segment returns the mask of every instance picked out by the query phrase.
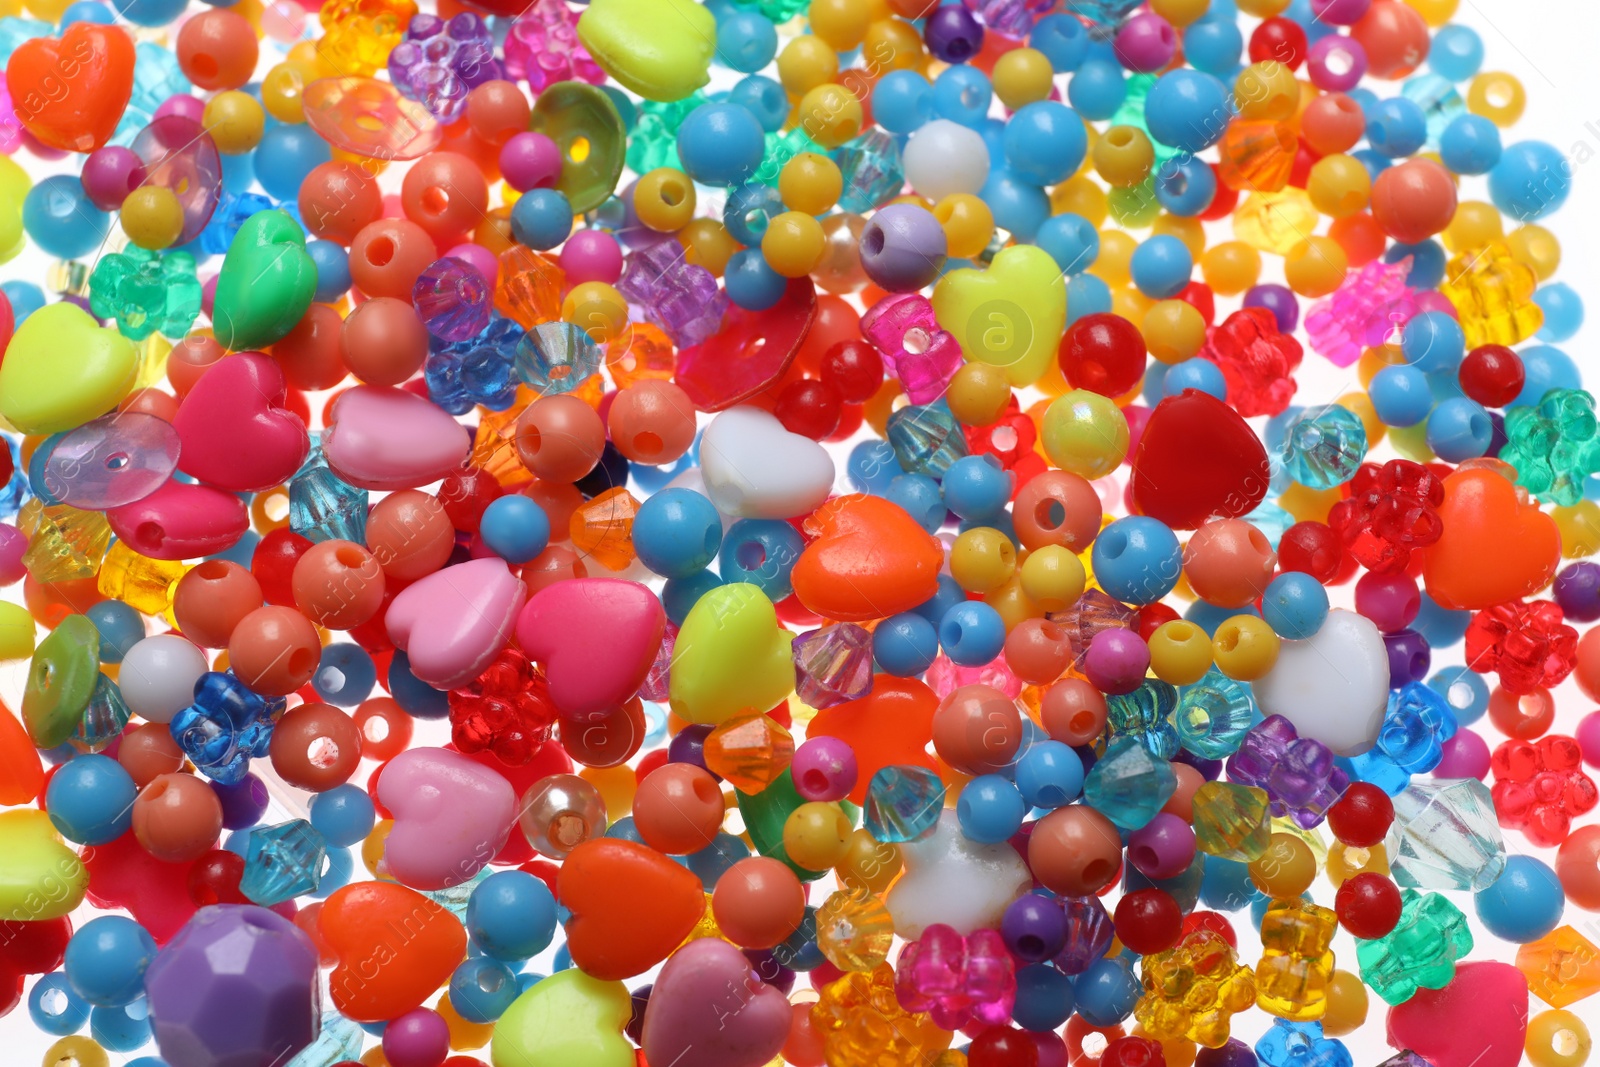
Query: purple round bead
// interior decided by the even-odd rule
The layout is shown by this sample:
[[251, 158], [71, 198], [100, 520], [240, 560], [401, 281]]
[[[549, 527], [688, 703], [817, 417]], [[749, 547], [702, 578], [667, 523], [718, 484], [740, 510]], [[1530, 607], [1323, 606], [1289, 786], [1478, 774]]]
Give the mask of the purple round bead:
[[95, 206], [105, 211], [117, 210], [128, 195], [145, 181], [146, 173], [143, 161], [128, 147], [108, 145], [90, 154], [85, 162], [80, 179], [86, 193]]
[[1310, 6], [1315, 20], [1334, 26], [1349, 26], [1360, 20], [1370, 8], [1372, 0], [1311, 0]]
[[208, 784], [221, 802], [224, 828], [230, 830], [240, 830], [255, 826], [267, 809], [269, 796], [265, 782], [253, 774], [247, 772], [246, 776], [236, 784], [228, 785], [209, 780]]
[[1391, 689], [1398, 689], [1410, 683], [1421, 681], [1427, 675], [1431, 662], [1431, 648], [1421, 634], [1409, 629], [1404, 629], [1383, 635], [1388, 657]]
[[1144, 826], [1131, 834], [1127, 851], [1128, 862], [1146, 877], [1156, 880], [1172, 878], [1186, 870], [1194, 858], [1196, 849], [1195, 837], [1192, 827], [1178, 816], [1165, 812], [1159, 812]]
[[1442, 755], [1439, 763], [1431, 772], [1435, 778], [1474, 778], [1482, 780], [1490, 769], [1491, 757], [1489, 747], [1482, 737], [1470, 729], [1462, 728], [1452, 737], [1441, 744]]
[[1563, 568], [1555, 579], [1553, 586], [1554, 597], [1568, 620], [1587, 623], [1600, 619], [1600, 564], [1590, 561], [1580, 561]]
[[1355, 607], [1359, 613], [1372, 621], [1383, 632], [1390, 633], [1406, 628], [1417, 617], [1421, 604], [1421, 595], [1415, 581], [1404, 573], [1394, 574], [1366, 573], [1358, 580], [1355, 590]]
[[951, 64], [963, 63], [976, 55], [983, 45], [985, 31], [975, 16], [962, 4], [947, 4], [937, 7], [925, 20], [924, 37], [929, 50], [936, 58]]
[[274, 1067], [288, 1061], [316, 1039], [321, 1026], [317, 979], [318, 953], [308, 936], [291, 922], [266, 909], [247, 905], [214, 905], [199, 910], [158, 954], [146, 973], [146, 989], [154, 1035], [161, 1057], [173, 1067]]
[[781, 963], [772, 949], [746, 949], [741, 951], [750, 964], [751, 968], [763, 984], [774, 987], [787, 996], [792, 989], [796, 978], [796, 972]]
[[864, 271], [875, 284], [890, 292], [913, 292], [929, 284], [936, 278], [946, 259], [947, 243], [944, 230], [931, 212], [915, 204], [896, 204], [882, 208], [865, 224], [859, 241], [860, 259]]
[[424, 1067], [441, 1062], [450, 1053], [450, 1035], [447, 1023], [438, 1012], [427, 1008], [417, 1008], [404, 1014], [390, 1022], [383, 1032], [382, 1049], [392, 1067]]
[[1200, 1047], [1197, 1051], [1194, 1062], [1194, 1067], [1257, 1067], [1258, 1059], [1251, 1047], [1238, 1039], [1230, 1038], [1221, 1048]]
[[1040, 963], [1058, 954], [1066, 946], [1067, 930], [1066, 918], [1060, 903], [1036, 893], [1026, 893], [1007, 907], [1002, 919], [1001, 934], [1009, 950], [1020, 959], [1028, 963]]
[[1253, 287], [1243, 296], [1242, 307], [1261, 307], [1271, 311], [1275, 318], [1280, 331], [1287, 333], [1293, 331], [1298, 323], [1299, 307], [1298, 300], [1292, 291], [1285, 286], [1269, 283]]
[[1152, 73], [1165, 67], [1175, 56], [1178, 44], [1177, 33], [1167, 20], [1153, 13], [1145, 12], [1131, 17], [1119, 28], [1114, 39], [1114, 53], [1121, 64], [1128, 70], [1141, 73]]

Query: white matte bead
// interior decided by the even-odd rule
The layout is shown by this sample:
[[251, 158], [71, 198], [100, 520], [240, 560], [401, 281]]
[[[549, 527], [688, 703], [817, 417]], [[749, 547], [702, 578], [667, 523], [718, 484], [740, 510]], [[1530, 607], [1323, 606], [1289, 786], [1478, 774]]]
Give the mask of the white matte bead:
[[774, 415], [758, 408], [740, 405], [718, 414], [703, 433], [700, 446], [700, 463], [706, 494], [722, 514], [742, 518], [785, 519], [806, 514], [827, 500], [836, 473], [832, 459], [820, 443], [788, 431]]
[[907, 181], [916, 192], [935, 202], [949, 195], [960, 193], [977, 193], [984, 185], [990, 173], [990, 156], [983, 138], [977, 131], [945, 119], [934, 119], [911, 134], [903, 151], [902, 160]]
[[933, 834], [924, 839], [899, 845], [905, 870], [889, 891], [886, 901], [897, 935], [908, 940], [919, 938], [927, 926], [943, 923], [965, 936], [981, 928], [998, 928], [1006, 908], [1033, 884], [1025, 862], [1008, 843], [980, 844], [963, 836], [954, 809], [944, 809]]
[[1374, 622], [1349, 610], [1332, 610], [1318, 632], [1307, 640], [1282, 642], [1276, 663], [1266, 675], [1253, 684], [1254, 695], [1263, 715], [1281, 715], [1294, 725], [1300, 736], [1319, 740], [1339, 756], [1356, 756], [1373, 747], [1386, 712], [1389, 689], [1388, 657], [1382, 636]]
[[205, 654], [186, 638], [172, 634], [162, 634], [145, 638], [132, 646], [124, 656], [117, 679], [123, 696], [131, 712], [152, 722], [167, 723], [180, 711], [192, 703], [195, 683], [209, 668]]

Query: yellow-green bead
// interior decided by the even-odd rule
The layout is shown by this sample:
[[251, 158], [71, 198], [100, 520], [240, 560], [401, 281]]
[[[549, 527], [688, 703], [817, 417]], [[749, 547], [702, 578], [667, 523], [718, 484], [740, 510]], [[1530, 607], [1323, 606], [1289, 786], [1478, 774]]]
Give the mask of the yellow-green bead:
[[1085, 390], [1072, 390], [1055, 400], [1047, 410], [1043, 422], [1041, 439], [1047, 456], [1055, 466], [1092, 480], [1114, 471], [1126, 455], [1130, 439], [1128, 424], [1123, 413], [1111, 399]]
[[20, 808], [0, 813], [0, 921], [33, 921], [58, 918], [71, 913], [82, 901], [88, 885], [87, 871], [76, 853], [63, 842], [45, 812]]
[[632, 1044], [621, 1034], [632, 1013], [632, 1002], [627, 987], [620, 982], [598, 980], [573, 967], [540, 980], [517, 998], [496, 1023], [491, 1048], [493, 1067], [633, 1067], [635, 1060]]

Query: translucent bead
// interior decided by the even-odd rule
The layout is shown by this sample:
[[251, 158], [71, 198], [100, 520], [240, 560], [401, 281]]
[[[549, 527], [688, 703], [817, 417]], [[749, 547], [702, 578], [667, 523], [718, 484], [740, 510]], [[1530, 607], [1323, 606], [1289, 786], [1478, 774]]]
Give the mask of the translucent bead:
[[1449, 890], [1482, 890], [1493, 884], [1506, 867], [1504, 845], [1490, 788], [1476, 779], [1417, 780], [1393, 798], [1395, 814], [1385, 845], [1395, 881], [1401, 886]]
[[940, 328], [930, 301], [919, 293], [890, 294], [872, 306], [861, 319], [861, 333], [881, 353], [888, 373], [898, 379], [912, 404], [927, 404], [939, 400], [964, 361], [960, 345], [955, 336]]
[[1081, 671], [1090, 645], [1097, 634], [1108, 629], [1126, 629], [1131, 627], [1135, 612], [1126, 605], [1098, 589], [1090, 589], [1085, 592], [1071, 605], [1061, 612], [1051, 613], [1048, 617], [1062, 628], [1067, 635], [1073, 656], [1073, 668]]
[[265, 698], [255, 693], [229, 673], [206, 672], [196, 684], [194, 702], [176, 714], [169, 725], [172, 736], [201, 773], [225, 786], [241, 782], [248, 772], [251, 759], [267, 755], [275, 720], [287, 706], [284, 698]]
[[[637, 106], [637, 118], [629, 133], [626, 154], [627, 165], [639, 175], [663, 167], [681, 168], [676, 145], [677, 132], [688, 115], [708, 99], [697, 90], [684, 99], [671, 102], [642, 101]], [[510, 59], [510, 40], [508, 36], [507, 52]]]
[[180, 447], [177, 433], [166, 420], [140, 412], [118, 412], [98, 418], [42, 444], [44, 490], [61, 503], [88, 510], [101, 511], [142, 500], [161, 487], [175, 470]]
[[1140, 0], [1076, 0], [1073, 11], [1103, 26], [1117, 26], [1140, 5]]
[[223, 188], [219, 193], [215, 210], [199, 235], [199, 243], [202, 250], [215, 255], [224, 255], [238, 232], [246, 221], [257, 212], [272, 209], [275, 205], [270, 198], [258, 193], [236, 193]]
[[619, 487], [607, 490], [582, 505], [573, 512], [568, 529], [575, 549], [611, 571], [622, 571], [632, 563], [636, 556], [631, 534], [634, 519], [641, 504], [627, 490]]
[[894, 412], [887, 421], [887, 437], [901, 467], [908, 473], [922, 474], [939, 480], [955, 461], [967, 455], [968, 451], [961, 425], [943, 404], [921, 406], [911, 405]]
[[1339, 1040], [1323, 1036], [1321, 1024], [1316, 1022], [1297, 1022], [1280, 1019], [1260, 1038], [1255, 1046], [1256, 1057], [1264, 1067], [1353, 1067], [1353, 1058], [1344, 1044]]
[[603, 835], [608, 825], [605, 803], [598, 789], [587, 780], [572, 774], [551, 774], [537, 781], [523, 796], [519, 824], [528, 841], [539, 852], [559, 861], [584, 842]]
[[477, 85], [501, 76], [500, 64], [495, 60], [495, 40], [480, 16], [470, 13], [460, 13], [447, 20], [432, 14], [418, 14], [411, 19], [403, 40], [388, 54], [387, 65], [391, 80], [407, 97], [419, 101], [443, 123], [454, 123], [464, 111], [469, 90]]
[[93, 622], [83, 615], [74, 614], [66, 617], [39, 643], [30, 663], [21, 711], [29, 736], [39, 749], [54, 748], [67, 742], [77, 728], [99, 678], [99, 632]]
[[412, 296], [416, 311], [430, 334], [446, 342], [462, 342], [473, 338], [488, 326], [491, 312], [491, 293], [482, 275], [468, 263], [455, 257], [445, 256], [426, 267], [415, 281]]
[[871, 971], [885, 962], [893, 941], [894, 925], [887, 908], [880, 897], [861, 888], [852, 890], [840, 889], [831, 894], [816, 913], [817, 944], [825, 958], [842, 970], [860, 972]]
[[1496, 242], [1485, 248], [1463, 253], [1451, 259], [1438, 289], [1455, 307], [1468, 351], [1484, 344], [1516, 345], [1534, 335], [1543, 324], [1543, 311], [1533, 299], [1537, 278], [1532, 268], [1515, 257], [1504, 242]]
[[1262, 956], [1256, 968], [1257, 1003], [1265, 1012], [1290, 1020], [1318, 1019], [1323, 1015], [1334, 966], [1334, 957], [1331, 945], [1337, 926], [1335, 911], [1296, 899], [1272, 901], [1264, 914], [1261, 925]]
[[1202, 927], [1187, 934], [1175, 948], [1143, 957], [1141, 964], [1143, 994], [1135, 1009], [1136, 1017], [1147, 1035], [1160, 1039], [1186, 1038], [1215, 1049], [1227, 1043], [1232, 1014], [1252, 1008], [1257, 997], [1252, 969], [1239, 963], [1234, 949], [1218, 933]]
[[90, 310], [99, 318], [115, 318], [120, 333], [133, 340], [140, 340], [157, 331], [170, 338], [184, 337], [201, 311], [202, 294], [194, 257], [179, 249], [160, 254], [131, 244], [125, 251], [102, 255], [89, 278]]
[[631, 385], [644, 380], [672, 380], [676, 369], [676, 348], [660, 327], [650, 323], [631, 323], [620, 335], [607, 341], [605, 354], [606, 366], [617, 389], [625, 389]]
[[1147, 679], [1132, 693], [1107, 696], [1107, 723], [1113, 734], [1136, 738], [1151, 754], [1168, 761], [1179, 751], [1179, 739], [1170, 718], [1177, 704], [1177, 690], [1171, 685], [1158, 679]]
[[1402, 791], [1409, 783], [1412, 776], [1432, 770], [1442, 760], [1442, 743], [1454, 737], [1458, 727], [1455, 718], [1443, 696], [1421, 683], [1413, 682], [1389, 694], [1385, 716], [1374, 749], [1351, 758], [1355, 778], [1378, 786], [1392, 796]]
[[865, 808], [865, 828], [880, 843], [898, 843], [919, 840], [932, 835], [938, 823], [945, 796], [945, 786], [936, 773], [925, 768], [911, 765], [885, 766], [872, 777], [868, 790]]
[[127, 725], [132, 715], [122, 696], [120, 689], [111, 679], [102, 674], [96, 678], [93, 694], [71, 739], [72, 746], [82, 752], [99, 752], [119, 736]]
[[1259, 715], [1249, 689], [1213, 668], [1197, 682], [1182, 689], [1173, 716], [1173, 723], [1183, 748], [1207, 759], [1222, 759], [1232, 754]]
[[574, 391], [598, 372], [603, 361], [602, 350], [581, 327], [565, 322], [547, 322], [534, 326], [517, 345], [515, 372], [522, 382], [546, 394], [558, 394]]
[[1307, 408], [1293, 419], [1286, 428], [1281, 454], [1284, 465], [1296, 482], [1316, 490], [1331, 489], [1350, 480], [1360, 466], [1368, 447], [1365, 427], [1360, 418], [1348, 409], [1336, 404]]
[[1365, 349], [1381, 345], [1421, 310], [1414, 291], [1405, 283], [1411, 269], [1411, 256], [1392, 264], [1376, 259], [1349, 273], [1333, 294], [1313, 305], [1306, 314], [1305, 327], [1312, 349], [1340, 367], [1347, 367], [1356, 362]]
[[1292, 186], [1276, 192], [1255, 192], [1246, 197], [1234, 211], [1232, 221], [1235, 236], [1258, 250], [1283, 256], [1305, 239], [1305, 235], [1314, 231], [1320, 217], [1306, 191]]
[[360, 1056], [365, 1036], [360, 1026], [336, 1011], [324, 1011], [322, 1015], [321, 1030], [317, 1038], [286, 1063], [283, 1067], [329, 1067], [342, 1061], [356, 1059]]
[[315, 891], [320, 883], [327, 847], [324, 836], [305, 820], [294, 820], [276, 826], [255, 828], [250, 833], [245, 865], [239, 888], [244, 895], [259, 906], [271, 906]]
[[513, 245], [499, 255], [499, 267], [494, 296], [494, 309], [527, 330], [559, 318], [565, 273], [551, 255], [533, 252], [521, 245]]
[[451, 690], [448, 696], [452, 741], [461, 753], [491, 752], [503, 763], [512, 767], [525, 766], [532, 761], [555, 732], [558, 711], [550, 700], [546, 681], [523, 653], [509, 647], [501, 652], [473, 681]]
[[1594, 396], [1581, 389], [1550, 389], [1536, 405], [1518, 405], [1505, 411], [1506, 442], [1497, 457], [1516, 468], [1517, 483], [1544, 502], [1572, 506], [1582, 501], [1587, 478], [1600, 471], [1600, 423], [1596, 417]]
[[904, 947], [896, 965], [896, 998], [902, 1006], [913, 1011], [926, 1011], [938, 1025], [954, 1030], [975, 1022], [1002, 1025], [1010, 1019], [1016, 992], [1015, 965], [998, 931], [982, 928], [965, 937], [945, 924], [932, 924]]
[[150, 559], [118, 540], [107, 552], [97, 578], [97, 589], [103, 596], [119, 600], [150, 616], [163, 616], [170, 610], [176, 585], [189, 568], [181, 562]]
[[1338, 800], [1348, 786], [1348, 775], [1335, 764], [1331, 750], [1314, 739], [1300, 737], [1292, 724], [1282, 716], [1274, 715], [1255, 725], [1247, 732], [1238, 749], [1227, 761], [1227, 775], [1230, 781], [1266, 789], [1272, 802], [1271, 811], [1275, 817], [1292, 817], [1299, 826], [1308, 829], [1322, 823], [1329, 807]]
[[808, 632], [795, 638], [791, 650], [796, 670], [796, 693], [805, 704], [819, 710], [862, 697], [870, 691], [872, 683], [872, 636], [866, 629], [853, 623], [839, 623]]
[[1176, 789], [1176, 777], [1169, 762], [1155, 755], [1136, 737], [1126, 736], [1114, 737], [1086, 776], [1083, 789], [1084, 801], [1123, 829], [1134, 830], [1147, 825]]
[[880, 128], [874, 127], [834, 150], [830, 156], [839, 168], [843, 179], [843, 192], [839, 200], [839, 209], [845, 212], [865, 213], [895, 196], [906, 182], [899, 144], [893, 136]]
[[1286, 123], [1235, 120], [1229, 124], [1219, 144], [1219, 178], [1230, 188], [1272, 193], [1284, 189], [1288, 183], [1297, 152], [1298, 142], [1292, 127]]
[[1437, 74], [1426, 72], [1407, 78], [1401, 87], [1401, 95], [1415, 103], [1423, 110], [1427, 132], [1426, 148], [1437, 152], [1441, 135], [1454, 118], [1467, 113], [1467, 104], [1450, 80]]
[[510, 487], [531, 481], [531, 474], [521, 461], [515, 446], [516, 426], [522, 404], [512, 406], [504, 411], [481, 412], [468, 465], [492, 475], [503, 486]]
[[1265, 852], [1271, 835], [1268, 794], [1263, 789], [1215, 781], [1202, 784], [1193, 797], [1193, 825], [1197, 850], [1211, 856], [1242, 862], [1253, 861]]
[[701, 343], [716, 332], [729, 305], [728, 297], [720, 290], [716, 278], [704, 267], [688, 261], [685, 247], [678, 242], [668, 240], [629, 255], [616, 288], [649, 321], [659, 326], [680, 349]]
[[[371, 77], [332, 77], [315, 79], [304, 88], [303, 99], [306, 124], [333, 148], [364, 158], [392, 161], [415, 160], [437, 148], [443, 139], [443, 127], [421, 103], [405, 98], [394, 84]], [[325, 8], [345, 3], [376, 4], [386, 0], [329, 0]], [[319, 43], [319, 49], [330, 43], [327, 35]], [[387, 46], [377, 63], [387, 58]], [[353, 69], [340, 63], [340, 70]]]
[[1063, 948], [1052, 961], [1057, 968], [1069, 976], [1082, 973], [1092, 964], [1103, 957], [1114, 939], [1114, 923], [1100, 899], [1094, 896], [1071, 896], [1059, 898], [1065, 919], [1066, 940]]
[[1406, 889], [1402, 891], [1402, 908], [1399, 922], [1387, 935], [1373, 940], [1357, 939], [1357, 954], [1362, 980], [1390, 1005], [1402, 1004], [1422, 989], [1442, 989], [1456, 974], [1456, 961], [1472, 951], [1474, 939], [1463, 913], [1443, 895]]
[[22, 563], [35, 581], [50, 583], [89, 577], [96, 573], [106, 553], [112, 534], [107, 518], [99, 512], [81, 510], [65, 504], [45, 506], [37, 497], [22, 505], [16, 526], [30, 539]]
[[719, 724], [705, 739], [703, 757], [707, 768], [728, 781], [743, 793], [751, 794], [761, 792], [787, 770], [794, 757], [795, 744], [791, 733], [767, 714], [756, 714], [731, 719]]
[[1527, 978], [1531, 992], [1553, 1007], [1562, 1008], [1600, 992], [1600, 948], [1570, 925], [1562, 925], [1541, 938], [1520, 947], [1516, 956], [1516, 965]]
[[328, 466], [320, 446], [312, 452], [307, 461], [289, 482], [289, 526], [292, 531], [314, 542], [345, 540], [360, 544], [365, 544], [369, 496], [368, 492], [350, 485], [338, 477]]
[[324, 33], [317, 46], [318, 54], [335, 70], [361, 75], [372, 75], [385, 66], [390, 53], [400, 42], [406, 28], [417, 13], [417, 6], [410, 0], [327, 0], [320, 9], [319, 17]]
[[[598, 85], [604, 81], [605, 74], [578, 39], [574, 14], [563, 0], [537, 0], [514, 19], [507, 32], [504, 45], [505, 73], [510, 79], [523, 78], [535, 94], [557, 81], [580, 80]], [[652, 168], [636, 169], [641, 174]]]

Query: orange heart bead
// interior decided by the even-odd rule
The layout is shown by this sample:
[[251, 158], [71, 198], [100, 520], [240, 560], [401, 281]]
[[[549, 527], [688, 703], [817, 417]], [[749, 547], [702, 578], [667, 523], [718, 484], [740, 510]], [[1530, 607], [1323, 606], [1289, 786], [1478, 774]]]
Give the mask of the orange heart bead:
[[849, 797], [854, 803], [863, 804], [873, 775], [884, 767], [912, 765], [938, 771], [937, 765], [926, 750], [932, 741], [934, 718], [940, 698], [921, 680], [875, 673], [871, 691], [865, 696], [819, 711], [807, 727], [807, 737], [830, 736], [849, 743], [855, 755], [858, 769], [857, 782]]
[[1541, 511], [1536, 501], [1521, 499], [1514, 484], [1488, 468], [1455, 471], [1444, 479], [1445, 499], [1439, 510], [1444, 529], [1439, 539], [1427, 552], [1423, 573], [1428, 594], [1444, 608], [1476, 610], [1528, 596], [1549, 584], [1560, 562], [1561, 538], [1555, 520]]
[[80, 21], [70, 26], [59, 40], [42, 37], [26, 41], [15, 50], [6, 68], [7, 83], [20, 121], [40, 142], [59, 150], [88, 153], [105, 145], [114, 133], [133, 93], [136, 52], [131, 36], [122, 28]]
[[337, 1010], [355, 1021], [365, 1023], [390, 1020], [422, 1005], [446, 980], [465, 956], [467, 940], [463, 926], [449, 911], [421, 893], [393, 882], [355, 883], [335, 891], [325, 902], [317, 919], [322, 941], [339, 958], [330, 977], [330, 993]]
[[568, 947], [575, 965], [595, 979], [619, 980], [638, 975], [660, 963], [685, 940], [703, 915], [707, 904], [700, 878], [659, 852], [630, 841], [598, 837], [578, 845], [563, 862], [558, 883], [559, 902], [572, 913], [565, 926]]
[[913, 609], [935, 595], [939, 570], [944, 559], [942, 544], [919, 525], [903, 508], [881, 497], [858, 494], [830, 499], [805, 521], [805, 531], [816, 538], [802, 551], [790, 575], [796, 596], [804, 606], [819, 616], [840, 621], [863, 621], [881, 618]]
[[37, 797], [44, 783], [44, 774], [38, 751], [19, 720], [4, 703], [0, 701], [0, 805], [19, 805], [29, 803]]

